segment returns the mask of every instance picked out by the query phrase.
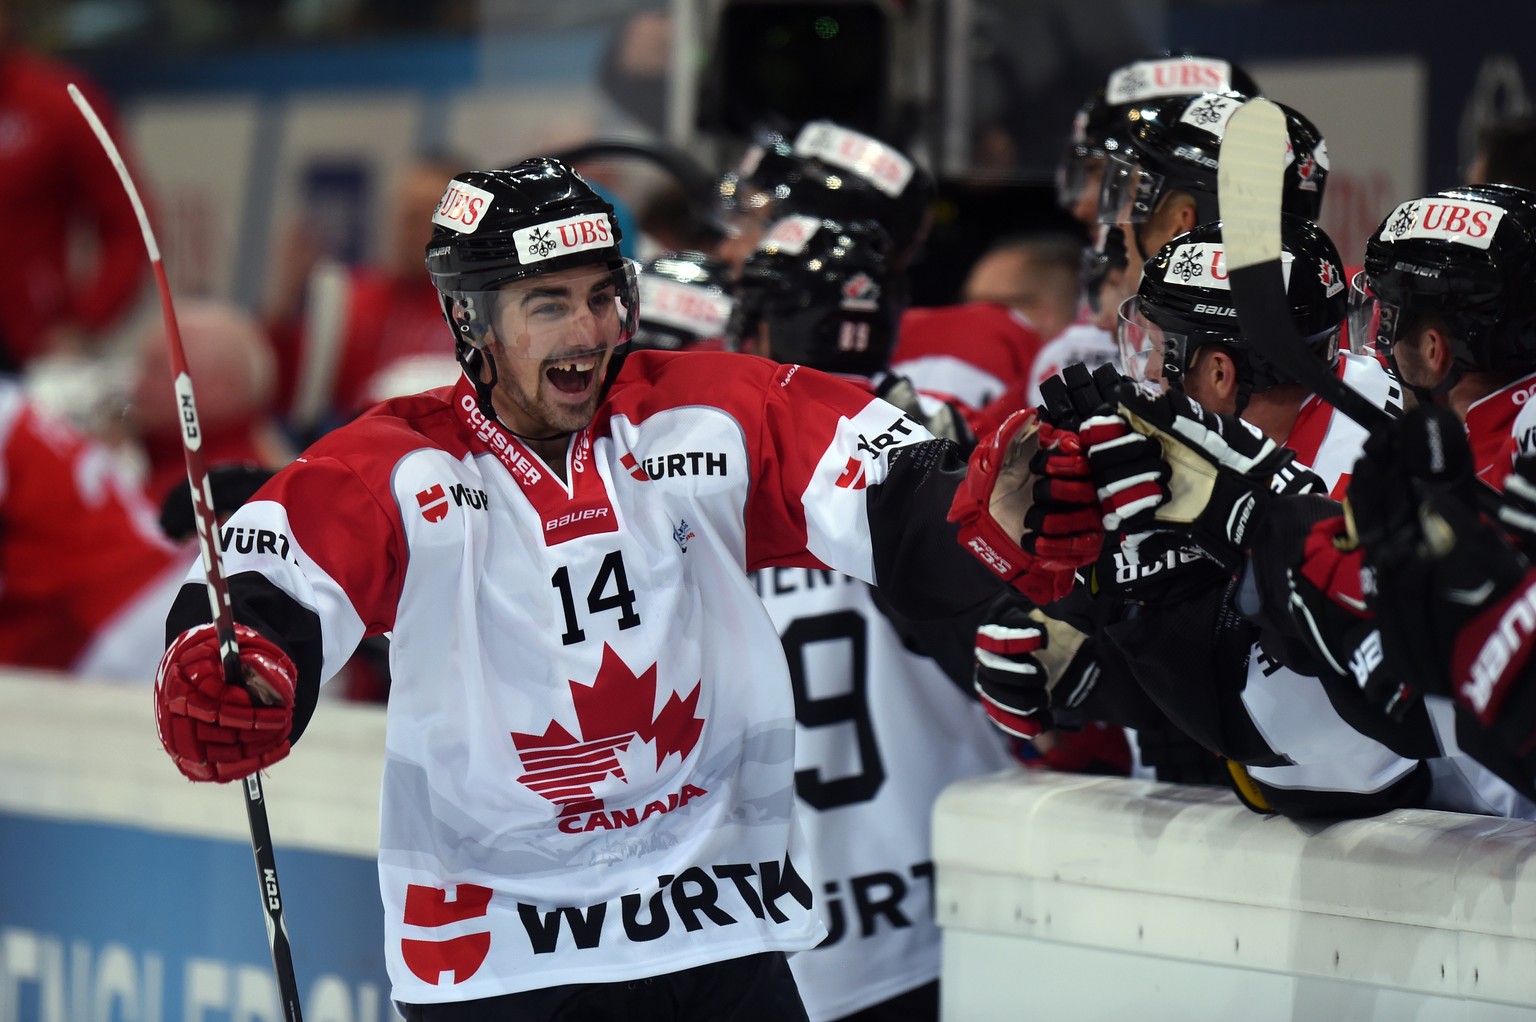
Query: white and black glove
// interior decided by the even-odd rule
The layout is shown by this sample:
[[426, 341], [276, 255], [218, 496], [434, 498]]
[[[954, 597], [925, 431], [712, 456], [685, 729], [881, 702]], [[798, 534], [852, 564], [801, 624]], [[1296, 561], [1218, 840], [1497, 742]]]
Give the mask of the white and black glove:
[[1009, 594], [996, 601], [977, 631], [974, 687], [989, 719], [1005, 732], [1027, 740], [1058, 725], [1061, 716], [1079, 708], [1096, 683], [1100, 672], [1084, 633], [1063, 622], [1048, 617]]
[[1159, 554], [1169, 546], [1190, 545], [1229, 571], [1239, 566], [1274, 493], [1313, 493], [1322, 486], [1313, 474], [1292, 469], [1294, 454], [1236, 416], [1211, 413], [1177, 391], [1154, 396], [1127, 385], [1119, 391], [1118, 416], [1136, 434], [1155, 441], [1159, 460], [1166, 466], [1167, 478], [1159, 479], [1146, 449], [1137, 449], [1136, 456], [1114, 461], [1108, 456], [1131, 447], [1124, 434], [1107, 421], [1084, 425], [1084, 436], [1106, 518], [1116, 516], [1126, 536], [1121, 545], [1129, 559], [1140, 559], [1150, 539]]

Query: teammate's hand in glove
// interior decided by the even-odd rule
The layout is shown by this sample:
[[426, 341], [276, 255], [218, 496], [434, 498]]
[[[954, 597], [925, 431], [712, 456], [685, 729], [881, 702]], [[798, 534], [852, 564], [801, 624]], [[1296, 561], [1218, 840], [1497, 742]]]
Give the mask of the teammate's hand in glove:
[[[1150, 530], [1173, 533], [1177, 542], [1190, 544], [1227, 569], [1238, 567], [1267, 508], [1275, 475], [1290, 465], [1294, 455], [1236, 416], [1211, 413], [1177, 391], [1153, 396], [1127, 384], [1119, 394], [1119, 413], [1135, 433], [1156, 440], [1167, 468], [1166, 498], [1150, 506], [1151, 520], [1143, 518], [1149, 494], [1137, 502], [1117, 503], [1116, 494], [1127, 500], [1150, 484], [1131, 484], [1146, 476], [1147, 468], [1140, 459], [1123, 464], [1119, 472], [1107, 471], [1103, 457], [1094, 462], [1099, 489], [1106, 493], [1106, 510], [1122, 515], [1127, 532], [1142, 524]], [[1107, 443], [1096, 436], [1091, 451], [1097, 451]], [[1287, 489], [1302, 490], [1308, 483]]]
[[[215, 466], [209, 469], [207, 475], [216, 519], [221, 522], [250, 499], [258, 489], [276, 473], [272, 470], [248, 462]], [[160, 527], [167, 537], [179, 542], [196, 536], [196, 512], [192, 501], [190, 483], [185, 476], [162, 499], [159, 515]]]
[[1043, 380], [1040, 385], [1042, 401], [1040, 412], [1042, 418], [1053, 426], [1070, 431], [1080, 431], [1085, 420], [1095, 415], [1113, 414], [1117, 401], [1118, 390], [1124, 379], [1113, 366], [1107, 363], [1090, 372], [1085, 363], [1072, 363], [1059, 373]]
[[1348, 487], [1348, 507], [1367, 564], [1375, 573], [1377, 591], [1391, 596], [1377, 601], [1375, 609], [1388, 671], [1415, 691], [1461, 697], [1451, 657], [1469, 623], [1520, 585], [1527, 563], [1505, 533], [1478, 512], [1472, 457], [1463, 426], [1451, 411], [1433, 406], [1420, 406], [1392, 427], [1370, 436]]
[[1512, 469], [1503, 482], [1502, 499], [1497, 513], [1498, 521], [1528, 556], [1536, 552], [1536, 456], [1527, 455], [1516, 458]]
[[182, 773], [191, 780], [225, 782], [241, 778], [280, 761], [289, 752], [297, 672], [291, 659], [273, 643], [245, 625], [235, 624], [244, 685], [226, 685], [215, 627], [208, 623], [179, 634], [166, 651], [157, 670], [155, 689], [156, 721], [161, 743]]
[[1078, 708], [1098, 679], [1098, 668], [1085, 644], [1086, 634], [1031, 609], [1007, 595], [996, 602], [977, 631], [974, 686], [986, 714], [997, 727], [1020, 738], [1032, 738], [1056, 725], [1056, 712]]
[[1075, 434], [1041, 423], [1033, 410], [1017, 411], [971, 453], [966, 478], [956, 492], [947, 518], [960, 525], [960, 541], [989, 568], [1037, 604], [1051, 603], [1070, 592], [1076, 568], [1094, 562], [1103, 544], [1097, 502], [1081, 443]]
[[1349, 532], [1344, 515], [1317, 521], [1305, 538], [1301, 562], [1287, 572], [1289, 611], [1310, 648], [1340, 677], [1354, 681], [1368, 702], [1393, 714], [1406, 707], [1402, 685], [1385, 664], [1382, 644], [1373, 611], [1375, 589], [1374, 572], [1364, 565], [1363, 552]]

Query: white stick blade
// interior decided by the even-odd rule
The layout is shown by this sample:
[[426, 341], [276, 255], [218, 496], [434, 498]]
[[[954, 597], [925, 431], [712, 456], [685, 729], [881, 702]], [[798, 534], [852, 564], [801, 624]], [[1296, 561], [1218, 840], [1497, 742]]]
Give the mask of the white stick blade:
[[1218, 193], [1225, 258], [1229, 271], [1281, 258], [1280, 212], [1288, 135], [1284, 112], [1271, 101], [1255, 97], [1233, 112], [1222, 140], [1218, 169]]

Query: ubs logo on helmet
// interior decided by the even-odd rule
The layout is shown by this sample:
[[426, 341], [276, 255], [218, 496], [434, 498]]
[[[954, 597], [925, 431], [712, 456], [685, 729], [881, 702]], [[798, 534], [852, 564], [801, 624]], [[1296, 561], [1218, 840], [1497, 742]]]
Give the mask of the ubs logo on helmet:
[[520, 261], [525, 264], [565, 255], [615, 246], [616, 233], [606, 212], [598, 212], [578, 215], [513, 231], [513, 238]]
[[1494, 205], [1465, 200], [1448, 201], [1439, 197], [1401, 203], [1386, 220], [1378, 237], [1383, 242], [1394, 242], [1415, 238], [1439, 240], [1485, 250], [1489, 248], [1505, 211]]
[[491, 207], [494, 197], [490, 192], [456, 179], [450, 182], [432, 217], [432, 222], [460, 233], [472, 233], [477, 230], [485, 214]]

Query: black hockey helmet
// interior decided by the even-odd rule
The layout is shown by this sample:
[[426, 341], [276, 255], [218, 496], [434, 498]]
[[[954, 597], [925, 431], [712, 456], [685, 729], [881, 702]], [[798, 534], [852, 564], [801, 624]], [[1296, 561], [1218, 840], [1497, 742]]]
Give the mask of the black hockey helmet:
[[755, 336], [759, 322], [769, 327], [770, 357], [826, 371], [868, 377], [886, 369], [895, 342], [902, 304], [891, 282], [893, 272], [888, 258], [889, 238], [881, 226], [871, 221], [843, 222], [795, 214], [776, 221], [744, 265], [737, 283], [737, 301], [728, 332], [730, 347], [739, 350], [744, 339]]
[[[1124, 374], [1145, 381], [1164, 379], [1169, 386], [1179, 390], [1197, 348], [1209, 344], [1226, 345], [1238, 371], [1238, 409], [1245, 406], [1249, 395], [1280, 384], [1298, 382], [1272, 365], [1241, 334], [1225, 265], [1220, 221], [1203, 224], [1169, 242], [1147, 263], [1138, 292], [1123, 303], [1117, 332]], [[1293, 214], [1285, 214], [1281, 221], [1282, 261], [1293, 322], [1314, 356], [1330, 367], [1336, 367], [1348, 303], [1341, 259], [1333, 242], [1315, 223]]]
[[734, 165], [724, 172], [716, 183], [716, 196], [723, 226], [729, 229], [737, 217], [765, 214], [786, 197], [799, 180], [805, 163], [793, 153], [793, 132], [787, 125], [764, 121], [753, 127], [751, 142]]
[[[1232, 114], [1250, 98], [1234, 93], [1204, 93], [1199, 95], [1173, 97], [1139, 109], [1136, 125], [1119, 151], [1110, 155], [1100, 194], [1099, 222], [1137, 225], [1150, 218], [1164, 196], [1174, 190], [1184, 191], [1194, 198], [1199, 224], [1218, 219], [1217, 172], [1221, 141]], [[1319, 215], [1329, 167], [1326, 143], [1311, 121], [1285, 104], [1277, 104], [1284, 113], [1288, 132], [1287, 161], [1283, 177], [1282, 210], [1315, 222]]]
[[1351, 334], [1391, 358], [1394, 344], [1409, 335], [1426, 316], [1440, 317], [1452, 335], [1454, 366], [1449, 378], [1435, 390], [1447, 389], [1467, 370], [1510, 371], [1536, 368], [1536, 192], [1502, 184], [1458, 187], [1401, 203], [1383, 221], [1367, 242], [1363, 276], [1352, 290]]
[[1093, 184], [1093, 169], [1111, 153], [1120, 150], [1136, 122], [1128, 115], [1136, 108], [1172, 96], [1216, 92], [1235, 92], [1250, 97], [1262, 95], [1256, 82], [1245, 70], [1222, 58], [1185, 52], [1176, 54], [1166, 51], [1129, 62], [1110, 73], [1105, 84], [1076, 112], [1067, 148], [1056, 170], [1057, 199], [1063, 209], [1072, 209], [1081, 200], [1084, 189]]
[[641, 265], [639, 275], [640, 303], [640, 322], [632, 344], [634, 348], [672, 351], [704, 348], [723, 349], [734, 300], [731, 267], [725, 261], [697, 252], [667, 253]]
[[597, 339], [600, 345], [620, 349], [610, 361], [606, 383], [617, 373], [624, 348], [637, 327], [638, 297], [634, 264], [622, 258], [619, 228], [613, 209], [580, 175], [560, 161], [537, 157], [503, 170], [467, 171], [454, 175], [432, 217], [434, 230], [425, 252], [426, 267], [456, 341], [456, 354], [476, 385], [483, 411], [490, 415], [490, 393], [495, 383], [480, 380], [480, 366], [491, 363], [482, 352], [496, 333], [498, 318], [504, 308], [504, 288], [526, 279], [568, 270], [591, 269], [579, 282], [582, 301], [514, 337], [498, 337], [508, 357], [546, 358], [574, 345], [591, 347], [592, 337], [579, 338], [571, 324], [581, 323], [579, 305], [586, 305], [614, 327]]
[[926, 238], [937, 190], [933, 176], [903, 151], [874, 137], [823, 119], [807, 122], [796, 135], [792, 151], [803, 163], [799, 187], [791, 187], [775, 215], [801, 214], [826, 217], [845, 224], [860, 220], [873, 220], [887, 232], [890, 244], [888, 259], [898, 269], [909, 264]]

